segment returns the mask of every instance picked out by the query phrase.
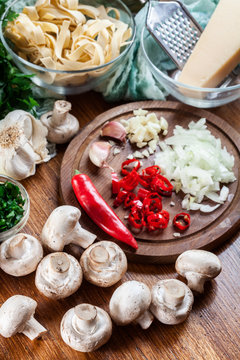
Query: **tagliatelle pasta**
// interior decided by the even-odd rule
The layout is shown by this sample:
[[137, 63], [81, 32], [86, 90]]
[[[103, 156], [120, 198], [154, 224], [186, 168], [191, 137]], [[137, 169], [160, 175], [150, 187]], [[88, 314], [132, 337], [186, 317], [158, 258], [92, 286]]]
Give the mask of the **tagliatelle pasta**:
[[[123, 46], [127, 44], [132, 34], [131, 28], [126, 24], [120, 20], [120, 14], [117, 8], [106, 8], [102, 5], [96, 8], [89, 5], [79, 4], [77, 0], [38, 0], [34, 6], [26, 6], [15, 20], [8, 23], [5, 30], [5, 34], [17, 47], [19, 56], [37, 65], [41, 66], [54, 70], [68, 71], [87, 70], [103, 65], [116, 58], [120, 53]], [[44, 74], [46, 82], [50, 83], [57, 82], [65, 85], [69, 80], [73, 81], [73, 75], [69, 74], [48, 73]], [[83, 82], [87, 79], [87, 71], [77, 75], [78, 81]], [[99, 76], [107, 70], [105, 66], [104, 68], [95, 71], [90, 75]]]

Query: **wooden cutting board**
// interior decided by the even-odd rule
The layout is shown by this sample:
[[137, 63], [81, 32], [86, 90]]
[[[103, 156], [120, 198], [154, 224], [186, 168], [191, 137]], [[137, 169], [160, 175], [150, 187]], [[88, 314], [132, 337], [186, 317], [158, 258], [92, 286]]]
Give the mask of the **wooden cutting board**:
[[[169, 126], [168, 137], [172, 136], [174, 127], [178, 124], [186, 128], [190, 121], [197, 121], [202, 117], [206, 117], [208, 128], [214, 136], [221, 139], [222, 146], [226, 146], [228, 152], [234, 155], [235, 159], [234, 172], [237, 180], [229, 185], [231, 200], [226, 202], [213, 212], [207, 214], [190, 211], [191, 219], [191, 227], [177, 238], [172, 234], [178, 231], [171, 226], [174, 215], [182, 211], [181, 204], [184, 194], [173, 194], [171, 198], [163, 197], [163, 206], [170, 214], [170, 220], [168, 228], [156, 234], [143, 231], [138, 234], [132, 234], [136, 237], [139, 247], [137, 251], [122, 243], [118, 242], [125, 252], [129, 260], [137, 262], [162, 263], [174, 262], [177, 256], [184, 251], [191, 249], [204, 249], [211, 250], [230, 237], [238, 229], [240, 222], [240, 196], [239, 185], [240, 159], [239, 155], [240, 143], [239, 134], [227, 123], [221, 118], [209, 112], [175, 102], [145, 101], [121, 105], [103, 113], [91, 121], [71, 142], [66, 151], [61, 165], [60, 182], [60, 190], [63, 203], [79, 207], [71, 186], [71, 179], [76, 169], [89, 175], [94, 184], [107, 203], [112, 206], [114, 200], [111, 194], [111, 176], [108, 169], [99, 169], [90, 162], [88, 155], [90, 145], [95, 141], [105, 140], [100, 137], [100, 130], [105, 122], [115, 120], [127, 119], [133, 115], [133, 110], [142, 108], [156, 113], [157, 117], [163, 116], [167, 119]], [[108, 162], [120, 176], [121, 163], [125, 160], [128, 154], [133, 152], [137, 149], [128, 142], [122, 147], [120, 153], [114, 156], [111, 152]], [[99, 240], [105, 240], [112, 239], [94, 224], [92, 220], [82, 211], [80, 222], [82, 226], [97, 234]], [[121, 207], [114, 210], [127, 226], [127, 221], [123, 218], [129, 213]], [[148, 158], [142, 160], [143, 168], [154, 164], [155, 153]], [[214, 205], [209, 200], [203, 203]], [[175, 206], [170, 206], [170, 202], [174, 202]], [[167, 137], [160, 136], [161, 141]]]

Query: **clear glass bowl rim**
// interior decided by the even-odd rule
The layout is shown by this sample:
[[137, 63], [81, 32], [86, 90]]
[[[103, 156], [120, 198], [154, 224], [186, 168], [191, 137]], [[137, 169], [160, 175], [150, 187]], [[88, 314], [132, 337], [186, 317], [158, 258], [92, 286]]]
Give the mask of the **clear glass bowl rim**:
[[16, 0], [9, 4], [9, 5], [3, 14], [0, 20], [0, 38], [5, 48], [12, 57], [17, 59], [20, 62], [26, 66], [31, 67], [35, 70], [37, 70], [43, 72], [48, 72], [62, 74], [79, 74], [89, 72], [93, 72], [99, 70], [112, 64], [116, 62], [120, 59], [129, 51], [133, 44], [135, 40], [136, 34], [136, 27], [135, 20], [131, 12], [127, 6], [120, 0], [118, 0], [126, 11], [127, 13], [130, 17], [133, 23], [132, 32], [132, 38], [130, 42], [119, 56], [108, 62], [102, 65], [93, 68], [80, 70], [64, 70], [66, 71], [60, 70], [56, 70], [43, 67], [34, 64], [28, 61], [23, 59], [20, 57], [10, 48], [5, 40], [2, 29], [3, 23], [3, 21], [6, 15], [11, 8], [18, 0]]
[[227, 88], [208, 88], [196, 87], [188, 85], [187, 85], [176, 80], [171, 78], [156, 67], [153, 63], [148, 56], [144, 46], [144, 31], [148, 31], [145, 27], [142, 29], [141, 38], [141, 47], [143, 51], [145, 57], [157, 73], [161, 76], [167, 81], [174, 85], [175, 86], [177, 85], [184, 89], [191, 90], [195, 92], [199, 92], [208, 93], [210, 92], [215, 93], [223, 93], [227, 91], [240, 89], [240, 84], [226, 87]]
[[3, 238], [5, 239], [9, 236], [13, 235], [21, 230], [23, 226], [27, 220], [29, 216], [30, 208], [30, 199], [28, 194], [26, 190], [22, 184], [16, 180], [6, 175], [2, 174], [0, 174], [0, 184], [2, 181], [1, 179], [3, 178], [7, 181], [13, 183], [13, 184], [18, 186], [20, 190], [24, 195], [25, 202], [24, 206], [26, 207], [23, 216], [17, 224], [11, 228], [5, 231], [0, 232], [0, 242], [2, 237]]

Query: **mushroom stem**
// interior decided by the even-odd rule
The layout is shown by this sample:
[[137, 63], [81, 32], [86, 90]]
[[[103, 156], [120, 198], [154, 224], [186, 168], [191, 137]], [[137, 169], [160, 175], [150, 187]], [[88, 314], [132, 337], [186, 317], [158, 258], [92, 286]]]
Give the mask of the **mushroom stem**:
[[204, 292], [204, 284], [206, 280], [202, 275], [202, 274], [197, 273], [193, 272], [188, 272], [185, 274], [186, 280], [187, 278], [188, 285], [191, 290], [201, 294]]
[[24, 236], [26, 235], [20, 234], [14, 237], [10, 243], [7, 252], [8, 256], [12, 258], [18, 259], [22, 257], [25, 251], [24, 248], [24, 240], [28, 237]]
[[96, 235], [82, 228], [80, 224], [78, 223], [77, 223], [74, 229], [71, 233], [71, 243], [75, 244], [84, 248], [86, 248], [92, 244], [96, 238]]
[[135, 320], [142, 328], [142, 329], [146, 329], [149, 328], [153, 321], [154, 317], [147, 309], [142, 315]]
[[72, 321], [72, 325], [77, 332], [80, 333], [86, 333], [90, 334], [94, 332], [96, 327], [97, 315], [97, 311], [95, 307], [88, 304], [81, 304], [77, 306], [74, 309], [75, 316], [73, 316]]
[[49, 122], [50, 125], [54, 127], [63, 124], [66, 120], [66, 118], [68, 114], [71, 109], [71, 103], [64, 100], [59, 100], [54, 103], [54, 106], [50, 121]]
[[175, 307], [181, 304], [183, 300], [185, 295], [185, 291], [184, 286], [182, 286], [178, 283], [172, 282], [169, 280], [168, 282], [164, 283], [163, 287], [164, 289], [164, 299], [166, 303], [171, 305]]
[[29, 338], [31, 339], [29, 340], [33, 340], [39, 336], [42, 332], [46, 332], [47, 330], [32, 316], [26, 323], [24, 328], [21, 332]]
[[99, 246], [95, 246], [90, 252], [89, 254], [90, 262], [91, 267], [95, 269], [95, 268], [99, 268], [99, 269], [103, 267], [105, 268], [108, 263], [109, 259], [109, 254], [107, 250], [108, 249], [106, 249], [100, 245]]

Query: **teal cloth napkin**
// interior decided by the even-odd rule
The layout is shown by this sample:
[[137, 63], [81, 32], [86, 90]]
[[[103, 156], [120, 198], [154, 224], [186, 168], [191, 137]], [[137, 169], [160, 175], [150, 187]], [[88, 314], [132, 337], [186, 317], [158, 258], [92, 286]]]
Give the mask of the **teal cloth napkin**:
[[[108, 82], [107, 84], [96, 90], [101, 92], [107, 101], [118, 101], [122, 99], [134, 101], [147, 99], [160, 100], [164, 100], [168, 94], [164, 88], [152, 75], [144, 58], [140, 45], [140, 38], [142, 30], [145, 25], [145, 21], [147, 12], [147, 3], [137, 14], [135, 17], [137, 31], [136, 32], [136, 39], [134, 44], [130, 51], [127, 61], [120, 66]], [[182, 2], [188, 9], [200, 25], [204, 28], [208, 22], [219, 0], [182, 0]], [[159, 46], [157, 50], [161, 71], [171, 70], [175, 68], [174, 64]], [[153, 41], [151, 35], [149, 35], [149, 41]]]

